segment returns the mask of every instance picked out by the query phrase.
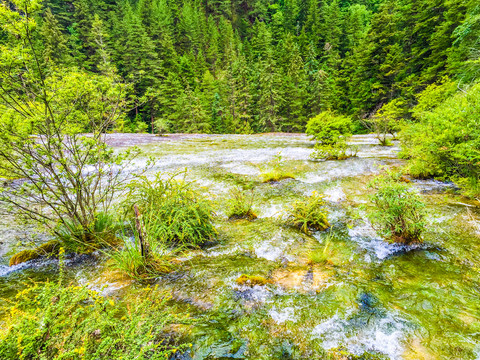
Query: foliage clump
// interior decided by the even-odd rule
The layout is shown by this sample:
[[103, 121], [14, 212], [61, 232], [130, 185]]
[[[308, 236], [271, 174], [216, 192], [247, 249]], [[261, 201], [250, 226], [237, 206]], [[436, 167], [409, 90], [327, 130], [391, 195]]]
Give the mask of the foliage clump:
[[409, 114], [406, 108], [405, 100], [395, 99], [381, 106], [372, 117], [364, 122], [367, 127], [374, 132], [376, 137], [382, 146], [389, 146], [393, 145], [388, 135], [390, 135], [395, 139], [397, 133], [401, 130], [402, 126]]
[[351, 134], [353, 123], [349, 117], [338, 115], [329, 110], [323, 112], [309, 120], [306, 127], [306, 134], [310, 135], [316, 142], [314, 149], [315, 149], [311, 156], [313, 159], [334, 160], [343, 160], [356, 155], [356, 149], [346, 143]]
[[227, 215], [229, 220], [234, 219], [242, 219], [253, 220], [257, 218], [257, 216], [252, 208], [254, 199], [253, 189], [249, 191], [241, 189], [237, 187], [230, 191], [230, 197], [227, 203]]
[[[133, 278], [140, 279], [147, 279], [172, 270], [173, 266], [173, 257], [184, 247], [197, 247], [214, 238], [217, 234], [213, 221], [214, 214], [212, 204], [203, 196], [193, 188], [192, 183], [175, 179], [176, 173], [163, 180], [160, 173], [151, 180], [145, 177], [139, 177], [128, 185], [129, 192], [123, 205], [125, 209], [125, 219], [128, 224], [125, 230], [124, 247], [112, 254], [116, 267]], [[134, 234], [129, 238], [127, 234]]]
[[281, 153], [275, 155], [273, 159], [267, 163], [267, 168], [261, 174], [262, 183], [275, 182], [286, 179], [293, 179], [294, 175], [290, 172], [285, 169], [285, 163], [282, 158]]
[[327, 217], [328, 211], [325, 205], [324, 195], [314, 192], [312, 195], [304, 199], [295, 201], [289, 208], [287, 220], [288, 224], [297, 227], [306, 234], [310, 234], [311, 230], [322, 231], [330, 227]]
[[150, 288], [143, 289], [141, 294], [126, 304], [103, 296], [99, 293], [84, 286], [64, 285], [48, 282], [33, 284], [17, 294], [13, 302], [3, 306], [0, 310], [5, 315], [3, 319], [4, 323], [0, 330], [0, 358], [5, 360], [32, 359], [128, 359], [136, 358], [167, 359], [182, 347], [176, 346], [166, 330], [168, 325], [184, 321], [184, 317], [167, 310], [166, 303], [169, 299], [169, 295]]
[[62, 223], [58, 224], [55, 230], [56, 236], [66, 250], [77, 253], [90, 253], [99, 249], [108, 248], [116, 246], [120, 241], [117, 235], [117, 231], [121, 229], [121, 225], [114, 215], [110, 213], [100, 212], [94, 216], [93, 221], [86, 226], [77, 226], [68, 220], [66, 220]]
[[457, 183], [463, 190], [464, 194], [473, 197], [480, 197], [480, 127], [478, 122], [480, 110], [480, 84], [474, 85], [464, 91], [458, 91], [452, 95], [452, 85], [449, 81], [440, 86], [435, 84], [428, 88], [418, 97], [419, 105], [414, 110], [417, 122], [406, 128], [401, 134], [403, 143], [402, 156], [409, 159], [408, 170], [411, 175], [418, 178], [425, 178], [434, 177], [445, 180], [450, 179]]
[[246, 285], [252, 287], [256, 285], [258, 285], [262, 286], [267, 284], [271, 282], [271, 281], [262, 276], [256, 275], [247, 275], [243, 274], [238, 278], [236, 280], [237, 285]]
[[142, 219], [147, 237], [163, 241], [169, 245], [182, 245], [195, 247], [201, 245], [206, 241], [211, 240], [216, 236], [217, 232], [213, 224], [214, 211], [211, 202], [193, 188], [193, 183], [175, 179], [178, 174], [169, 175], [167, 179], [162, 179], [162, 174], [159, 173], [151, 180], [146, 177], [138, 177], [127, 186], [129, 190], [124, 204], [130, 219], [134, 219], [133, 205], [137, 206]]
[[425, 211], [425, 205], [421, 200], [419, 195], [406, 183], [395, 179], [391, 174], [387, 173], [386, 175], [381, 175], [376, 178], [368, 185], [375, 189], [375, 193], [370, 197], [375, 206], [375, 210], [371, 213], [370, 218], [372, 224], [377, 232], [388, 241], [393, 242], [407, 244], [422, 241], [422, 233], [426, 230]]
[[171, 272], [175, 267], [173, 260], [178, 251], [177, 249], [168, 246], [161, 241], [154, 241], [150, 238], [140, 239], [139, 234], [135, 233], [132, 239], [126, 239], [122, 248], [112, 251], [111, 256], [113, 263], [113, 267], [129, 278], [141, 281], [149, 281], [157, 277], [161, 274]]
[[31, 260], [36, 259], [43, 257], [55, 256], [59, 254], [60, 245], [59, 241], [55, 240], [51, 240], [43, 244], [32, 250], [30, 249], [24, 250], [16, 254], [11, 257], [9, 262], [9, 266], [17, 265], [24, 262]]

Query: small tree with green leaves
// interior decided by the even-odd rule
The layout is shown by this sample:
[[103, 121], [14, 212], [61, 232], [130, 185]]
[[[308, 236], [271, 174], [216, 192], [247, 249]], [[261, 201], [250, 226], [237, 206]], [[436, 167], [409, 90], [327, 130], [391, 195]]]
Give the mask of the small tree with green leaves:
[[391, 140], [386, 136], [391, 135], [394, 139], [398, 131], [400, 131], [402, 122], [409, 116], [405, 101], [399, 99], [395, 99], [383, 105], [375, 114], [372, 118], [365, 122], [368, 128], [374, 131], [377, 138], [382, 146], [387, 146], [391, 145]]
[[313, 159], [334, 160], [342, 160], [356, 155], [356, 149], [353, 147], [348, 145], [347, 141], [351, 133], [353, 124], [349, 117], [338, 115], [329, 110], [323, 112], [309, 120], [306, 127], [306, 133], [316, 140], [315, 149], [311, 156]]
[[[134, 174], [121, 170], [130, 165], [139, 152], [136, 148], [119, 153], [115, 151], [105, 143], [106, 131], [115, 127], [116, 122], [122, 119], [127, 103], [125, 99], [126, 88], [117, 78], [89, 74], [76, 70], [61, 70], [54, 67], [49, 68], [43, 67], [32, 41], [36, 27], [33, 17], [39, 9], [39, 2], [33, 1], [13, 1], [11, 7], [0, 6], [0, 18], [10, 46], [2, 49], [0, 57], [0, 149], [0, 171], [15, 181], [1, 190], [0, 201], [12, 207], [21, 215], [49, 229], [61, 238], [67, 237], [76, 241], [83, 250], [87, 248], [94, 249], [100, 245], [96, 236], [99, 214], [108, 212], [114, 199]], [[89, 130], [88, 136], [82, 133]]]

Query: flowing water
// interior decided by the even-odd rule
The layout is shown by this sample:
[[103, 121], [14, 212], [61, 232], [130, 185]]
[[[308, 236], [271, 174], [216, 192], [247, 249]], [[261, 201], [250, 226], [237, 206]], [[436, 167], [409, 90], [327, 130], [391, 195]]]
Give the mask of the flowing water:
[[[214, 201], [217, 214], [218, 243], [205, 249], [188, 251], [180, 256], [178, 270], [157, 279], [158, 289], [171, 291], [174, 301], [198, 320], [189, 335], [194, 347], [177, 359], [324, 359], [330, 349], [341, 348], [364, 359], [480, 359], [480, 213], [478, 205], [456, 195], [452, 185], [434, 181], [415, 181], [411, 184], [427, 204], [430, 224], [423, 245], [407, 246], [388, 244], [378, 237], [366, 218], [370, 206], [367, 183], [384, 166], [402, 165], [396, 155], [398, 146], [380, 147], [371, 135], [354, 136], [352, 142], [359, 147], [358, 157], [342, 161], [315, 162], [309, 159], [313, 144], [303, 135], [272, 134], [243, 136], [235, 135], [206, 135], [159, 137], [123, 134], [111, 136], [110, 142], [115, 146], [136, 144], [158, 160], [151, 173], [181, 171]], [[20, 289], [25, 279], [55, 279], [59, 270], [56, 261], [28, 263], [8, 268], [8, 258], [14, 251], [46, 241], [46, 237], [10, 219], [4, 219], [0, 226], [1, 255], [0, 274], [0, 297], [7, 298]], [[284, 225], [285, 209], [295, 199], [310, 195], [313, 191], [324, 192], [328, 201], [330, 230], [308, 236]], [[119, 296], [140, 285], [114, 277], [100, 254], [67, 259], [69, 274], [73, 282], [86, 283], [108, 295]], [[255, 212], [259, 215], [256, 221], [228, 221], [224, 211], [230, 188], [247, 184], [255, 189]], [[283, 165], [296, 178], [268, 184], [260, 183], [260, 175], [277, 154], [282, 156]], [[270, 283], [255, 286], [237, 285], [236, 280], [242, 274], [264, 276]], [[324, 251], [328, 256], [327, 264], [309, 266], [308, 255], [311, 251]]]

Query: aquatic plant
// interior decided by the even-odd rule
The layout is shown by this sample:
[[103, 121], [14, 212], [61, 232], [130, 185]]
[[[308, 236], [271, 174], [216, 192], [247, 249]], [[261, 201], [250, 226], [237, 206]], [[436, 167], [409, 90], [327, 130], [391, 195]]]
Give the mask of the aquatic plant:
[[316, 250], [311, 251], [308, 253], [309, 265], [322, 264], [332, 264], [331, 260], [329, 259], [330, 255], [330, 251], [329, 248], [331, 243], [332, 235], [331, 231], [328, 235], [327, 239], [326, 239], [324, 248], [320, 251], [321, 250]]
[[184, 247], [197, 247], [216, 236], [217, 232], [213, 224], [213, 218], [214, 214], [211, 203], [198, 192], [193, 189], [191, 183], [175, 179], [176, 173], [165, 179], [161, 179], [161, 174], [157, 174], [153, 181], [145, 177], [140, 177], [128, 185], [129, 192], [124, 203], [126, 225], [123, 231], [123, 246], [111, 253], [115, 267], [131, 278], [144, 280], [153, 278], [162, 273], [171, 271], [174, 267], [172, 261], [174, 256]]
[[272, 160], [267, 163], [267, 168], [262, 171], [261, 176], [262, 182], [266, 183], [269, 182], [276, 182], [282, 180], [292, 178], [293, 180], [294, 175], [290, 172], [285, 169], [285, 164], [280, 153], [277, 153]]
[[206, 241], [213, 239], [217, 234], [213, 221], [214, 213], [211, 202], [193, 188], [193, 184], [182, 179], [178, 180], [174, 179], [180, 174], [170, 174], [166, 179], [162, 179], [162, 174], [158, 174], [151, 180], [145, 177], [139, 177], [128, 185], [129, 191], [123, 204], [127, 220], [133, 225], [135, 221], [134, 206], [138, 207], [139, 214], [143, 223], [142, 227], [148, 242], [152, 244], [157, 241], [167, 245], [184, 246], [191, 246], [195, 247], [201, 245]]
[[330, 225], [327, 218], [328, 211], [325, 206], [324, 195], [314, 192], [312, 195], [304, 199], [295, 201], [289, 208], [288, 211], [287, 223], [298, 228], [303, 232], [310, 235], [312, 229], [321, 231], [327, 229]]
[[60, 245], [59, 241], [55, 240], [51, 240], [41, 245], [34, 249], [27, 249], [15, 254], [11, 257], [9, 262], [9, 266], [17, 265], [24, 262], [31, 260], [36, 259], [43, 257], [49, 257], [58, 255], [59, 249], [60, 249]]
[[120, 241], [116, 236], [116, 232], [121, 229], [121, 224], [117, 218], [111, 213], [100, 212], [95, 215], [93, 222], [86, 227], [75, 227], [75, 225], [68, 220], [58, 225], [55, 231], [58, 239], [67, 252], [84, 253], [90, 253], [96, 250], [110, 247], [118, 245]]
[[122, 247], [111, 251], [109, 255], [113, 261], [113, 267], [121, 272], [128, 277], [139, 281], [150, 280], [157, 277], [161, 274], [171, 272], [174, 268], [173, 258], [178, 253], [178, 249], [170, 248], [164, 243], [160, 241], [148, 241], [152, 238], [147, 237], [143, 246], [147, 246], [148, 250], [142, 253], [142, 244], [137, 233], [133, 239], [125, 239]]
[[244, 190], [238, 187], [234, 187], [230, 192], [230, 196], [227, 202], [227, 215], [229, 219], [244, 219], [253, 220], [257, 218], [257, 216], [252, 208], [254, 197], [253, 189], [249, 190], [251, 191]]
[[5, 360], [30, 359], [130, 359], [135, 358], [168, 359], [176, 352], [186, 347], [175, 345], [168, 330], [170, 324], [184, 322], [186, 317], [166, 306], [166, 302], [170, 299], [170, 295], [153, 288], [142, 289], [139, 294], [130, 297], [123, 302], [103, 296], [99, 293], [84, 286], [61, 286], [58, 282], [34, 283], [18, 293], [12, 302], [2, 306], [0, 310], [5, 315], [3, 319], [4, 323], [0, 330], [0, 358]]
[[386, 239], [393, 242], [406, 243], [419, 242], [426, 227], [425, 216], [425, 205], [421, 200], [419, 195], [413, 191], [407, 183], [395, 180], [388, 172], [386, 175], [380, 175], [370, 182], [369, 187], [375, 188], [375, 193], [370, 197], [375, 205], [375, 209], [371, 212], [370, 217], [372, 224], [377, 232]]

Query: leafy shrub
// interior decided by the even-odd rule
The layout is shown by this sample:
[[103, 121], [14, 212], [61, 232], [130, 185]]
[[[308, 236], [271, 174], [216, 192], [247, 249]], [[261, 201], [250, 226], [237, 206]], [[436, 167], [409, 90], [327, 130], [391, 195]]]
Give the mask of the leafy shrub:
[[264, 183], [270, 182], [274, 182], [279, 181], [285, 179], [294, 178], [293, 174], [285, 170], [284, 166], [285, 166], [284, 162], [280, 153], [279, 152], [267, 165], [267, 170], [262, 172], [261, 177]]
[[[129, 184], [130, 191], [124, 204], [126, 211], [127, 226], [124, 230], [124, 243], [122, 248], [115, 251], [111, 254], [115, 267], [132, 278], [142, 280], [150, 279], [173, 269], [173, 257], [185, 246], [198, 246], [215, 237], [217, 233], [213, 223], [213, 211], [210, 202], [192, 188], [192, 184], [184, 181], [175, 180], [173, 175], [166, 179], [162, 179], [158, 173], [152, 181], [143, 176]], [[133, 210], [135, 205], [138, 210], [138, 215]]]
[[167, 119], [163, 118], [158, 118], [160, 119], [155, 120], [154, 124], [155, 132], [160, 135], [162, 135], [168, 132], [170, 127], [168, 122]]
[[227, 203], [227, 216], [231, 219], [244, 219], [253, 220], [257, 218], [257, 216], [254, 212], [252, 208], [254, 197], [253, 189], [249, 191], [243, 190], [237, 187], [230, 191], [230, 197]]
[[425, 90], [420, 93], [416, 95], [417, 104], [413, 107], [412, 112], [412, 117], [417, 120], [421, 120], [424, 115], [430, 112], [447, 100], [447, 99], [455, 94], [457, 90], [457, 86], [455, 82], [447, 78], [443, 78], [443, 79], [436, 83], [430, 85], [425, 88]]
[[306, 134], [310, 135], [317, 141], [327, 145], [334, 145], [343, 137], [347, 137], [351, 135], [352, 123], [351, 119], [347, 117], [338, 115], [329, 110], [323, 112], [309, 120], [306, 127]]
[[389, 134], [395, 138], [397, 132], [401, 130], [402, 124], [409, 115], [405, 101], [399, 99], [395, 99], [383, 105], [366, 123], [367, 127], [374, 131], [377, 138], [382, 146], [390, 146], [393, 144], [387, 136]]
[[321, 231], [326, 229], [331, 225], [328, 223], [327, 216], [328, 212], [325, 206], [324, 195], [314, 192], [311, 196], [303, 200], [295, 201], [288, 210], [287, 222], [293, 226], [298, 227], [303, 233], [310, 234], [311, 230], [317, 230]]
[[13, 302], [2, 307], [0, 311], [5, 314], [0, 332], [0, 358], [5, 360], [42, 359], [134, 359], [168, 359], [180, 348], [174, 345], [166, 331], [166, 326], [174, 322], [178, 324], [186, 318], [165, 311], [165, 304], [169, 299], [169, 295], [159, 292], [154, 289], [143, 289], [141, 296], [128, 300], [128, 305], [103, 296], [99, 293], [84, 286], [71, 286], [64, 287], [55, 283], [47, 282], [30, 286], [17, 294]]
[[152, 181], [145, 177], [140, 177], [130, 183], [127, 198], [124, 204], [126, 209], [128, 218], [133, 225], [134, 220], [133, 205], [137, 205], [142, 219], [145, 236], [151, 243], [158, 241], [168, 245], [198, 246], [215, 237], [217, 233], [213, 223], [214, 212], [211, 203], [197, 191], [192, 188], [192, 183], [174, 179], [178, 174], [171, 175], [166, 179], [161, 179], [161, 174], [157, 174]]
[[[422, 109], [414, 110], [419, 122], [413, 124], [402, 131], [401, 138], [403, 143], [402, 156], [409, 159], [408, 168], [410, 174], [415, 177], [422, 178], [434, 177], [453, 180], [463, 187], [464, 193], [471, 196], [480, 196], [480, 128], [478, 121], [480, 110], [480, 84], [476, 84], [465, 91], [460, 91], [450, 96], [439, 94], [432, 95], [433, 89], [428, 89], [418, 97]], [[451, 94], [451, 89], [448, 87], [442, 91]], [[443, 102], [438, 103], [436, 99], [447, 97]], [[441, 91], [437, 87], [433, 90]], [[432, 101], [431, 107], [428, 102]]]
[[342, 160], [356, 155], [356, 150], [347, 144], [347, 140], [351, 133], [353, 124], [350, 118], [343, 116], [337, 115], [329, 110], [321, 113], [308, 121], [306, 128], [306, 133], [316, 140], [315, 149], [311, 156], [315, 159], [336, 160], [334, 159]]
[[375, 205], [375, 210], [371, 213], [370, 218], [372, 224], [377, 232], [386, 239], [392, 242], [403, 243], [407, 244], [421, 241], [421, 236], [424, 231], [426, 226], [425, 219], [425, 206], [417, 193], [413, 192], [410, 186], [404, 182], [397, 181], [388, 174], [376, 177], [369, 185], [377, 191], [370, 197]]

